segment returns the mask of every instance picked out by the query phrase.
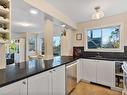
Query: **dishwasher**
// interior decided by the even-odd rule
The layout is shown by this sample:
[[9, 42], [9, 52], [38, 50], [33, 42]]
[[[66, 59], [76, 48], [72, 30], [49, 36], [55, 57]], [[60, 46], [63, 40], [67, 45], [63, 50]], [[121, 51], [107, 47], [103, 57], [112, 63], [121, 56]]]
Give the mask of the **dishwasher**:
[[66, 95], [70, 94], [76, 86], [77, 84], [77, 61], [73, 61], [75, 62], [68, 63], [66, 66]]

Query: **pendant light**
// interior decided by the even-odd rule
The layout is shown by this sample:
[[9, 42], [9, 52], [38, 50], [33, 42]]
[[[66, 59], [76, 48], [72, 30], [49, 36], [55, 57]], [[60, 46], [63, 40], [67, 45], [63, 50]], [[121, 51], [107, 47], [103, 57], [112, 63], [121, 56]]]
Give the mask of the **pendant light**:
[[100, 18], [104, 17], [104, 13], [100, 8], [98, 5], [96, 8], [95, 6], [95, 12], [92, 16], [92, 19], [95, 20], [102, 19]]

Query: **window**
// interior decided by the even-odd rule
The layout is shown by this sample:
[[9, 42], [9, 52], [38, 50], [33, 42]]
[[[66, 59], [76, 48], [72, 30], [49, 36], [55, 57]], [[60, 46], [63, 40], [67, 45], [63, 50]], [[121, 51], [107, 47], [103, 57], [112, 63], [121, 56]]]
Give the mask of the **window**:
[[28, 42], [29, 40], [29, 51], [32, 52], [34, 51], [35, 53], [36, 49], [36, 35], [34, 35], [30, 37], [29, 38]]
[[44, 38], [41, 38], [40, 40], [41, 44], [40, 42], [41, 46], [41, 54], [44, 55], [45, 46], [44, 45]]
[[120, 47], [120, 24], [119, 26], [115, 26], [109, 27], [104, 28], [92, 29], [87, 30], [87, 48], [90, 49], [102, 49], [100, 48], [105, 49], [119, 49]]
[[53, 39], [53, 52], [54, 56], [60, 56], [61, 54], [61, 40], [60, 36], [54, 36]]

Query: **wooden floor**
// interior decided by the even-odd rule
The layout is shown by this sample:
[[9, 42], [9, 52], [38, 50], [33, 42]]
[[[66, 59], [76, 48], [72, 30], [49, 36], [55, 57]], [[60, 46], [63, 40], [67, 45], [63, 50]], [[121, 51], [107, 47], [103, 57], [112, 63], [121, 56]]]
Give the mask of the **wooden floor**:
[[86, 83], [82, 82], [81, 82], [77, 85], [76, 89], [69, 95], [123, 95], [119, 92], [113, 91], [108, 88], [107, 88], [93, 84]]

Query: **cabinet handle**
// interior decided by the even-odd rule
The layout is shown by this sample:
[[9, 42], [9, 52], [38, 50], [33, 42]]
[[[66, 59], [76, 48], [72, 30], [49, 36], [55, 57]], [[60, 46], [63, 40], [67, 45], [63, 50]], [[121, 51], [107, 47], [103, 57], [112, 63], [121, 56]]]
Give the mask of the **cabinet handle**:
[[52, 73], [52, 71], [48, 71], [51, 73]]
[[24, 86], [26, 83], [24, 80], [23, 82]]
[[55, 71], [57, 70], [52, 70]]

